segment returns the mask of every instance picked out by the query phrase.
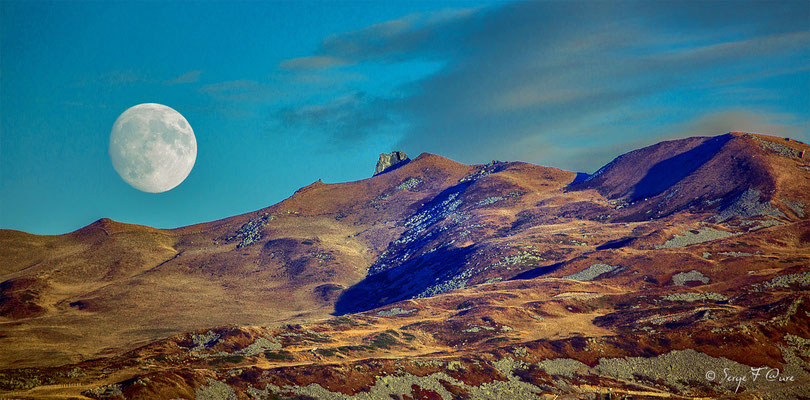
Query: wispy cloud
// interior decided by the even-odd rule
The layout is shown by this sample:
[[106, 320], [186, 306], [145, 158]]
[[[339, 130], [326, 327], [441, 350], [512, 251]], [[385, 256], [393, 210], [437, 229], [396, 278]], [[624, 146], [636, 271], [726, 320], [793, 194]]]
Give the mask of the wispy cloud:
[[346, 61], [336, 57], [324, 56], [309, 56], [307, 57], [302, 57], [290, 59], [282, 61], [279, 65], [281, 69], [293, 71], [300, 71], [317, 70], [329, 68], [337, 66], [346, 65]]
[[[583, 149], [610, 148], [650, 138], [677, 126], [689, 130], [685, 122], [713, 113], [726, 123], [713, 125], [717, 135], [738, 125], [762, 129], [764, 133], [795, 132], [762, 119], [781, 107], [797, 110], [781, 92], [781, 98], [770, 95], [776, 91], [794, 90], [801, 96], [802, 88], [779, 83], [761, 84], [753, 81], [775, 76], [765, 71], [792, 71], [805, 92], [810, 91], [807, 67], [810, 62], [810, 32], [806, 26], [810, 2], [763, 3], [743, 1], [726, 3], [706, 2], [511, 2], [494, 7], [415, 14], [325, 38], [318, 51], [306, 61], [314, 65], [316, 60], [338, 60], [349, 65], [386, 64], [429, 60], [441, 62], [439, 72], [399, 87], [397, 96], [353, 101], [298, 110], [286, 116], [292, 127], [315, 123], [341, 137], [368, 135], [386, 131], [372, 126], [404, 121], [403, 150], [436, 152], [469, 162], [478, 161], [483, 148], [487, 155], [513, 159], [522, 155], [528, 161], [571, 168], [596, 168], [603, 160], [576, 161]], [[798, 115], [790, 126], [806, 130], [809, 115]], [[554, 152], [527, 154], [527, 143], [537, 148], [555, 148]], [[760, 106], [759, 121], [743, 118], [743, 112], [755, 112]], [[730, 96], [735, 91], [747, 96]]]
[[119, 70], [117, 71], [112, 71], [108, 73], [101, 75], [99, 79], [110, 84], [115, 85], [129, 84], [141, 82], [148, 82], [149, 78], [145, 74], [132, 70]]
[[139, 71], [129, 69], [127, 70], [114, 70], [96, 75], [86, 79], [84, 79], [73, 84], [74, 87], [83, 87], [100, 84], [105, 86], [112, 87], [126, 86], [141, 83], [152, 83], [154, 80], [146, 74]]
[[194, 71], [189, 71], [178, 76], [172, 79], [165, 81], [164, 84], [169, 85], [185, 84], [198, 82], [202, 74], [202, 70], [192, 70]]
[[324, 104], [310, 105], [295, 108], [291, 107], [283, 109], [279, 112], [278, 116], [285, 128], [292, 128], [292, 132], [308, 132], [330, 129], [332, 141], [340, 141], [360, 138], [371, 134], [382, 125], [392, 123], [391, 116], [387, 113], [386, 108], [379, 105], [380, 99], [371, 98], [362, 92], [354, 92], [347, 95], [336, 98]]
[[[323, 42], [318, 54], [338, 57], [348, 62], [374, 61], [391, 62], [411, 58], [411, 52], [426, 54], [438, 49], [447, 50], [446, 44], [456, 36], [458, 23], [469, 20], [476, 15], [477, 8], [471, 9], [448, 9], [435, 12], [411, 14], [400, 18], [373, 25], [359, 30], [329, 36]], [[433, 54], [438, 58], [442, 58], [447, 55]]]
[[216, 99], [237, 102], [258, 102], [271, 100], [279, 95], [279, 91], [270, 84], [251, 80], [235, 80], [233, 81], [226, 81], [209, 84], [202, 86], [199, 91]]
[[802, 135], [804, 130], [808, 129], [808, 123], [797, 120], [795, 115], [787, 113], [772, 113], [743, 109], [734, 109], [732, 110], [720, 110], [700, 115], [697, 117], [682, 124], [679, 130], [681, 135], [688, 136], [703, 136], [714, 135], [720, 132], [740, 131], [745, 132], [766, 133], [771, 135], [795, 138]]

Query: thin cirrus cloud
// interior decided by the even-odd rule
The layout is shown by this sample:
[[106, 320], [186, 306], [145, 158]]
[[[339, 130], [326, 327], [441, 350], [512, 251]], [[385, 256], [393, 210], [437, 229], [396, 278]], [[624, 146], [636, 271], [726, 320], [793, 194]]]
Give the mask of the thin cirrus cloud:
[[164, 84], [169, 85], [187, 84], [191, 83], [195, 83], [199, 81], [202, 74], [202, 70], [193, 70], [184, 73], [172, 79], [165, 81]]
[[[371, 130], [375, 130], [383, 126], [391, 124], [390, 113], [376, 111], [385, 107], [373, 107], [373, 102], [382, 100], [370, 98], [363, 92], [354, 92], [347, 95], [336, 98], [323, 105], [312, 105], [295, 108], [291, 107], [283, 108], [277, 116], [283, 126], [289, 128], [294, 127], [297, 131], [312, 132], [329, 127], [331, 134], [329, 138], [333, 142], [351, 141], [359, 135], [365, 135], [372, 134]], [[359, 113], [362, 108], [365, 112]]]
[[340, 140], [360, 140], [370, 135], [383, 134], [392, 120], [401, 122], [399, 148], [406, 151], [430, 151], [468, 162], [480, 162], [484, 156], [524, 160], [571, 169], [594, 170], [607, 159], [581, 156], [591, 151], [599, 155], [604, 148], [629, 149], [630, 144], [689, 134], [692, 126], [714, 120], [718, 131], [747, 129], [808, 139], [808, 122], [807, 107], [810, 85], [807, 67], [810, 63], [810, 33], [806, 25], [810, 4], [805, 2], [737, 2], [543, 2], [513, 3], [491, 7], [416, 14], [325, 38], [316, 53], [301, 60], [328, 68], [326, 60], [341, 60], [342, 65], [393, 64], [416, 61], [437, 61], [443, 66], [436, 72], [410, 82], [402, 82], [394, 95], [379, 97], [354, 95], [352, 101], [330, 102], [286, 111], [285, 122], [289, 129], [317, 124]]
[[339, 58], [326, 56], [308, 56], [306, 57], [302, 57], [285, 60], [280, 63], [279, 67], [284, 70], [295, 71], [300, 71], [317, 70], [329, 68], [337, 66], [346, 65], [346, 61]]
[[251, 80], [234, 80], [214, 83], [205, 85], [199, 88], [200, 93], [207, 95], [215, 99], [232, 102], [264, 102], [278, 97], [280, 93], [278, 89], [268, 83]]
[[719, 110], [711, 114], [703, 115], [689, 121], [683, 125], [682, 130], [690, 135], [710, 135], [714, 132], [726, 132], [734, 130], [738, 127], [746, 127], [740, 131], [757, 132], [767, 132], [773, 135], [779, 136], [788, 137], [796, 133], [795, 128], [786, 123], [792, 121], [794, 117], [792, 115], [784, 113], [775, 113], [753, 112], [745, 110]]
[[102, 84], [108, 86], [115, 87], [126, 86], [141, 83], [149, 83], [154, 81], [151, 78], [142, 72], [130, 69], [125, 70], [114, 70], [107, 72], [96, 74], [94, 76], [74, 82], [72, 86], [75, 87], [84, 87]]
[[358, 30], [330, 36], [324, 39], [319, 50], [320, 56], [338, 57], [346, 62], [370, 61], [375, 62], [393, 62], [413, 58], [414, 54], [424, 55], [437, 50], [444, 54], [434, 54], [434, 58], [445, 58], [451, 48], [446, 46], [456, 38], [459, 22], [471, 20], [481, 8], [447, 9], [433, 12], [412, 14], [396, 19], [380, 23]]

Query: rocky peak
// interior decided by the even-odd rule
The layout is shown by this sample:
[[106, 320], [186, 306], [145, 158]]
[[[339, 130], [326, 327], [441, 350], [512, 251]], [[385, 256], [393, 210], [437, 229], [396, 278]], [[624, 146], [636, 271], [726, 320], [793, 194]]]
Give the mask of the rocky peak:
[[388, 154], [380, 154], [375, 170], [374, 175], [377, 175], [398, 166], [403, 163], [409, 161], [408, 156], [403, 152], [395, 151]]

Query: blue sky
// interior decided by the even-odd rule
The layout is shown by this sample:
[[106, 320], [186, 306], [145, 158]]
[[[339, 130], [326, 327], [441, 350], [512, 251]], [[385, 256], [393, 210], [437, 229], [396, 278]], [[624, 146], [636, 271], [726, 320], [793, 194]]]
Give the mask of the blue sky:
[[[299, 188], [320, 178], [329, 183], [370, 177], [378, 154], [400, 149], [412, 156], [428, 151], [467, 163], [518, 160], [590, 173], [620, 153], [661, 140], [742, 130], [791, 137], [807, 142], [810, 137], [810, 3], [804, 0], [775, 2], [568, 2], [496, 3], [474, 2], [134, 2], [0, 2], [0, 227], [51, 235], [71, 231], [102, 217], [160, 227], [175, 227], [244, 213], [278, 202]], [[126, 185], [113, 170], [107, 152], [110, 130], [117, 116], [133, 104], [159, 102], [180, 111], [194, 128], [198, 144], [197, 163], [185, 183], [163, 194], [142, 193]]]

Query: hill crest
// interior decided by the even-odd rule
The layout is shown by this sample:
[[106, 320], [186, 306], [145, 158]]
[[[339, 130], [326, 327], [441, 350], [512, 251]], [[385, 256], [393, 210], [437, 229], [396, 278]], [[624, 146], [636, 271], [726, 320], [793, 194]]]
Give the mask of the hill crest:
[[[102, 219], [72, 233], [56, 236], [40, 236], [0, 230], [0, 254], [3, 260], [0, 318], [9, 328], [0, 339], [0, 362], [33, 366], [97, 356], [101, 348], [120, 349], [169, 335], [223, 324], [274, 325], [323, 320], [334, 314], [374, 313], [375, 308], [414, 301], [488, 290], [500, 283], [596, 275], [623, 290], [669, 290], [682, 279], [692, 285], [716, 282], [720, 291], [735, 283], [772, 276], [779, 269], [763, 269], [760, 275], [746, 275], [756, 265], [786, 251], [773, 243], [784, 243], [787, 249], [803, 247], [810, 177], [805, 143], [735, 132], [712, 138], [691, 138], [661, 143], [620, 156], [586, 182], [578, 181], [576, 173], [519, 162], [495, 162], [469, 166], [427, 152], [397, 168], [360, 181], [329, 184], [316, 181], [281, 202], [253, 212], [170, 230], [159, 229]], [[702, 254], [754, 254], [747, 259], [716, 261]], [[52, 327], [60, 324], [84, 336], [53, 336]], [[680, 162], [688, 173], [669, 175]], [[167, 327], [165, 331], [144, 330], [144, 326]], [[801, 260], [804, 255], [795, 251], [788, 259]]]

